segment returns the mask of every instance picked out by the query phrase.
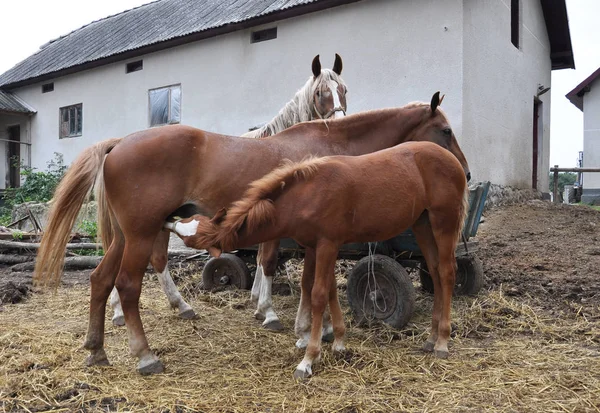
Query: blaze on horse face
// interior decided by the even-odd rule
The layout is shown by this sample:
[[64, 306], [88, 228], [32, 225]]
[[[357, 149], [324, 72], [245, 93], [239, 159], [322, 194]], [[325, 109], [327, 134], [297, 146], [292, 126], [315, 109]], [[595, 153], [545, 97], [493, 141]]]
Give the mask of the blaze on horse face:
[[338, 113], [345, 117], [347, 107], [346, 102], [347, 87], [336, 77], [341, 75], [343, 65], [341, 57], [336, 53], [335, 61], [332, 70], [337, 76], [333, 76], [321, 71], [321, 66], [318, 54], [312, 61], [312, 70], [315, 81], [321, 76], [320, 81], [316, 82], [313, 92], [313, 96], [314, 106], [316, 114], [315, 118], [326, 119], [331, 117], [335, 118]]

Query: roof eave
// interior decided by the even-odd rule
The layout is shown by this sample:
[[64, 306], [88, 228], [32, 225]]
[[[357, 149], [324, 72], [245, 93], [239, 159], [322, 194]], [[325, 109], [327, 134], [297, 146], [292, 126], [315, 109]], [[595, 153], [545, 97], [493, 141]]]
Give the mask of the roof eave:
[[542, 9], [550, 43], [551, 51], [550, 57], [552, 70], [571, 69], [575, 69], [573, 50], [571, 40], [568, 16], [565, 0], [541, 0]]
[[334, 7], [357, 2], [363, 0], [325, 0], [312, 3], [310, 3], [274, 12], [270, 14], [253, 18], [240, 22], [226, 25], [174, 38], [161, 42], [152, 44], [136, 49], [116, 54], [100, 59], [88, 62], [38, 76], [0, 85], [1, 89], [10, 90], [82, 71], [151, 53], [193, 42], [249, 28], [324, 10]]
[[583, 111], [583, 97], [585, 93], [589, 92], [590, 87], [593, 82], [600, 77], [600, 68], [599, 68], [580, 83], [572, 90], [566, 94], [567, 99], [582, 111]]

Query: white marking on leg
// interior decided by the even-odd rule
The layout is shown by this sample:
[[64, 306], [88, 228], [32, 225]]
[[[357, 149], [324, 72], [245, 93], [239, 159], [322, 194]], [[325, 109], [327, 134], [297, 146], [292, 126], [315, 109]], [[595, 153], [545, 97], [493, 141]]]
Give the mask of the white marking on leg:
[[345, 351], [345, 348], [343, 340], [334, 340], [333, 344], [332, 345], [332, 351], [335, 352], [340, 352]]
[[272, 307], [272, 288], [273, 276], [264, 275], [260, 288], [260, 292], [257, 310], [259, 312], [265, 316], [265, 319], [262, 325], [266, 325], [273, 322], [278, 320], [278, 317]]
[[121, 317], [125, 317], [121, 306], [120, 299], [118, 292], [116, 288], [117, 287], [113, 287], [110, 297], [110, 304], [114, 312], [112, 319], [113, 321]]
[[296, 370], [301, 371], [305, 373], [310, 376], [311, 374], [312, 376], [312, 361], [307, 357], [309, 356], [305, 356], [303, 360], [299, 364], [296, 369]]
[[[251, 297], [252, 301], [258, 304], [258, 302], [260, 294], [261, 283], [264, 276], [264, 273], [262, 265], [258, 264], [257, 267], [253, 284], [251, 292]], [[256, 312], [258, 313], [258, 308]]]
[[158, 274], [158, 279], [161, 286], [172, 308], [179, 310], [179, 314], [183, 314], [187, 311], [193, 310], [191, 306], [183, 300], [183, 299], [175, 284], [170, 275], [169, 270], [167, 265], [163, 271], [163, 272]]
[[305, 348], [308, 344], [310, 338], [311, 320], [311, 313], [309, 308], [304, 308], [302, 299], [299, 306], [295, 323], [295, 333], [299, 338], [296, 343], [296, 347], [301, 348]]
[[174, 232], [180, 236], [191, 236], [196, 234], [196, 231], [200, 221], [193, 220], [185, 223], [183, 222], [176, 222], [172, 223], [167, 221], [164, 225], [165, 228], [170, 230]]

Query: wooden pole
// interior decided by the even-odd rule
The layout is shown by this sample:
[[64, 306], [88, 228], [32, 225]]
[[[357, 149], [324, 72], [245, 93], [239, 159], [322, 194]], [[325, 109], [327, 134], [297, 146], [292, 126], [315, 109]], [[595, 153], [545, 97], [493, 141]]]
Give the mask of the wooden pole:
[[558, 203], [558, 165], [555, 165], [554, 169], [553, 182], [553, 201], [555, 204]]

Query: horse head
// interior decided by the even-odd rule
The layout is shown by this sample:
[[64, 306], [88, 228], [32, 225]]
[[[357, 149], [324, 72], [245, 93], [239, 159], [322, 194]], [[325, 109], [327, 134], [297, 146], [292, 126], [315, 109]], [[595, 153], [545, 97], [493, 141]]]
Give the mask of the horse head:
[[426, 109], [426, 113], [422, 119], [420, 125], [414, 130], [412, 140], [417, 141], [430, 141], [436, 143], [453, 153], [462, 165], [468, 181], [470, 180], [471, 176], [468, 163], [458, 143], [455, 135], [445, 114], [439, 107], [441, 104], [445, 95], [440, 98], [440, 92], [438, 91], [432, 97], [430, 105], [425, 105]]
[[343, 66], [341, 57], [336, 53], [333, 69], [322, 69], [321, 66], [319, 55], [315, 56], [312, 62], [313, 82], [311, 90], [312, 94], [313, 112], [314, 118], [327, 119], [331, 117], [335, 117], [338, 112], [345, 116], [346, 110], [346, 98], [347, 88], [341, 76]]

